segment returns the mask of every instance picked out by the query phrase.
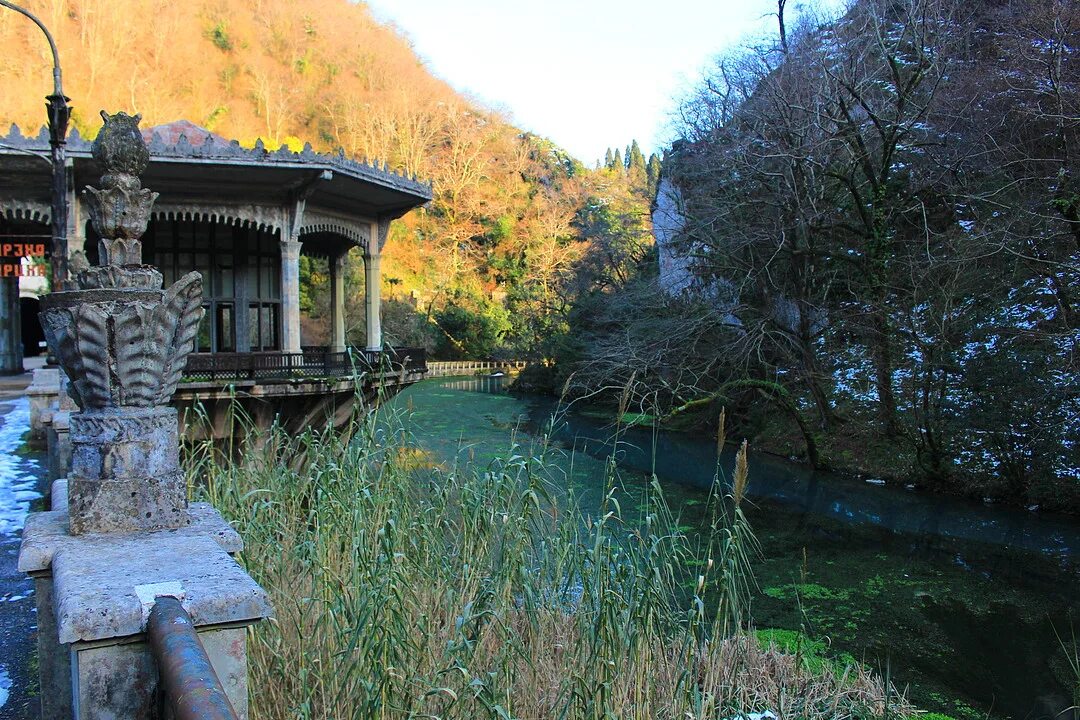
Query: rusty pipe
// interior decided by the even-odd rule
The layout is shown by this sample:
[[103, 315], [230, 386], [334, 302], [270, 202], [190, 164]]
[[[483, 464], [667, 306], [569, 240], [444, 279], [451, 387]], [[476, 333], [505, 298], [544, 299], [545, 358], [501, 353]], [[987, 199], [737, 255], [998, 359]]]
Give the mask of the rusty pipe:
[[235, 713], [199, 639], [193, 622], [178, 600], [171, 597], [159, 597], [150, 612], [147, 629], [152, 652], [158, 669], [161, 687], [176, 720], [238, 720]]

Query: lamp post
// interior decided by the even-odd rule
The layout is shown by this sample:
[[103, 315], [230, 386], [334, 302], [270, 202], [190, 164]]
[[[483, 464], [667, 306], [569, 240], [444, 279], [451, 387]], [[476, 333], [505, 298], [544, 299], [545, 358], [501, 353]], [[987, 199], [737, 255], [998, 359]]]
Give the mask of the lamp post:
[[51, 291], [63, 291], [67, 276], [68, 257], [67, 236], [68, 205], [67, 193], [66, 138], [71, 109], [63, 92], [58, 51], [52, 35], [41, 21], [30, 12], [6, 0], [0, 0], [0, 5], [20, 13], [34, 22], [47, 38], [53, 58], [53, 94], [46, 96], [47, 104], [52, 166], [51, 225]]

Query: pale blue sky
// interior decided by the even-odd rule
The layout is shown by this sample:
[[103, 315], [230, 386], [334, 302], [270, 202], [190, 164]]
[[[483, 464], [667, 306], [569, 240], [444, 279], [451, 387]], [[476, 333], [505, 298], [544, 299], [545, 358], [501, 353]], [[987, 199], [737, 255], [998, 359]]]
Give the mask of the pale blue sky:
[[416, 50], [435, 74], [489, 106], [506, 110], [517, 125], [551, 139], [591, 166], [610, 147], [624, 147], [636, 138], [647, 154], [669, 143], [668, 121], [677, 97], [697, 78], [710, 59], [748, 34], [775, 33], [775, 0], [513, 0], [367, 0], [378, 19], [395, 23], [413, 42]]

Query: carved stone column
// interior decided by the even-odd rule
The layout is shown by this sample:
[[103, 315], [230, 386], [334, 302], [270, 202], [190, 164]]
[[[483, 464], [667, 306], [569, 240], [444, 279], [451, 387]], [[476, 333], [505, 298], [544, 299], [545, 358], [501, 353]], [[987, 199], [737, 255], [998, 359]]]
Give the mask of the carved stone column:
[[301, 352], [299, 292], [299, 260], [302, 243], [296, 240], [281, 240], [281, 290], [282, 336], [281, 349], [285, 352]]
[[202, 278], [191, 272], [165, 291], [158, 270], [141, 262], [141, 240], [156, 193], [142, 188], [138, 176], [149, 160], [136, 116], [107, 116], [92, 153], [102, 172], [101, 189], [87, 188], [86, 206], [100, 238], [100, 266], [79, 271], [72, 289], [43, 297], [41, 319], [49, 346], [71, 383], [68, 392], [81, 411], [70, 414], [71, 468], [67, 479], [53, 483], [53, 510], [29, 514], [23, 531], [18, 568], [35, 578], [42, 718], [109, 718], [123, 720], [174, 716], [163, 704], [167, 667], [157, 667], [144, 634], [148, 612], [162, 595], [178, 599], [189, 615], [225, 693], [240, 719], [247, 718], [246, 627], [271, 613], [266, 594], [230, 556], [243, 548], [240, 537], [210, 505], [187, 502], [185, 479], [179, 463], [177, 415], [169, 403], [193, 345], [202, 313]]
[[138, 120], [122, 113], [108, 119], [93, 146], [93, 156], [103, 170], [102, 189], [87, 188], [84, 197], [98, 237], [100, 265], [80, 271], [73, 290], [43, 296], [41, 318], [48, 345], [71, 381], [69, 392], [82, 411], [71, 416], [72, 467], [69, 479], [70, 526], [72, 534], [175, 528], [187, 524], [185, 482], [177, 464], [178, 448], [176, 411], [168, 405], [191, 350], [202, 313], [202, 277], [197, 271], [187, 274], [167, 290], [162, 290], [162, 276], [154, 267], [141, 264], [141, 240], [156, 193], [142, 188], [138, 177], [150, 158], [137, 126]]
[[331, 352], [343, 352], [346, 347], [344, 308], [344, 278], [347, 253], [343, 253], [337, 256], [332, 256], [329, 261], [330, 287], [331, 336], [329, 348]]

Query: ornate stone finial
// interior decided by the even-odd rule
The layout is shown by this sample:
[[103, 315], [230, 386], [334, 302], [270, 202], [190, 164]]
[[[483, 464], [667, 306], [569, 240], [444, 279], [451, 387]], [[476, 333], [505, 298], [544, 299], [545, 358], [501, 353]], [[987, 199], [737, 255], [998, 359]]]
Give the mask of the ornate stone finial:
[[92, 145], [92, 155], [102, 169], [101, 183], [103, 189], [87, 188], [84, 194], [95, 230], [99, 236], [99, 254], [102, 265], [124, 266], [141, 264], [141, 237], [147, 226], [152, 206], [158, 194], [142, 188], [138, 175], [142, 173], [149, 161], [149, 152], [138, 128], [141, 115], [130, 116], [122, 112], [111, 116], [102, 111], [105, 124]]
[[180, 378], [202, 317], [202, 278], [198, 272], [189, 273], [167, 290], [162, 290], [162, 276], [155, 268], [141, 264], [141, 241], [157, 194], [142, 188], [138, 175], [146, 166], [150, 155], [138, 128], [139, 116], [101, 114], [106, 121], [93, 146], [93, 155], [102, 168], [102, 189], [86, 188], [85, 195], [93, 224], [100, 235], [100, 265], [79, 272], [76, 290], [52, 293], [42, 298], [41, 320], [49, 346], [71, 381], [69, 392], [83, 411], [71, 417], [73, 460], [69, 483], [69, 510], [72, 533], [140, 530], [186, 525], [186, 488], [179, 470], [176, 411], [167, 406]]

